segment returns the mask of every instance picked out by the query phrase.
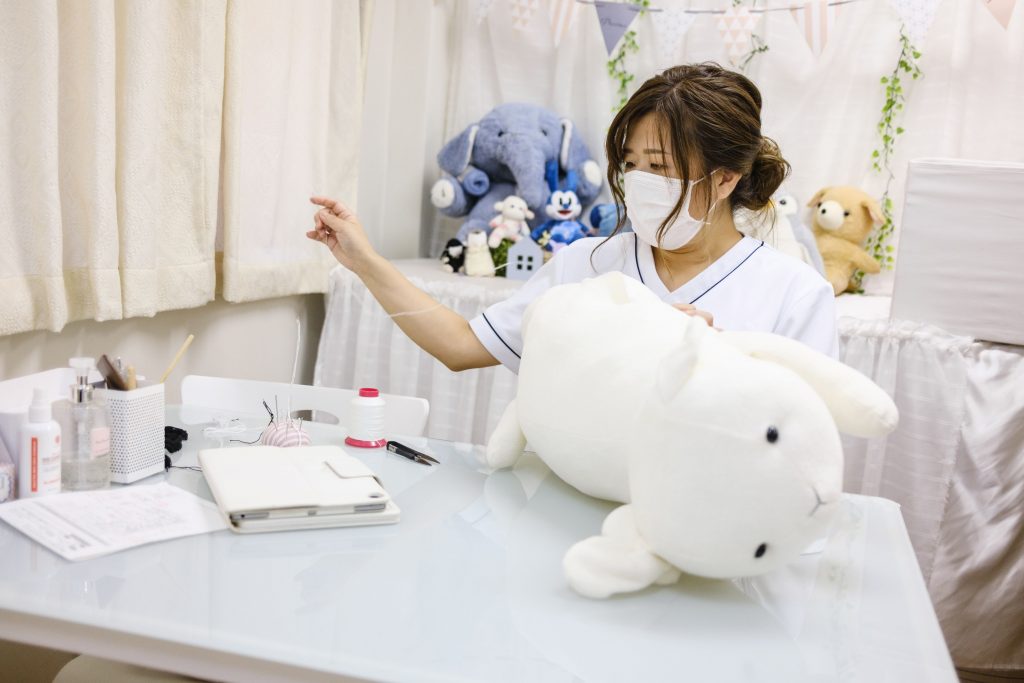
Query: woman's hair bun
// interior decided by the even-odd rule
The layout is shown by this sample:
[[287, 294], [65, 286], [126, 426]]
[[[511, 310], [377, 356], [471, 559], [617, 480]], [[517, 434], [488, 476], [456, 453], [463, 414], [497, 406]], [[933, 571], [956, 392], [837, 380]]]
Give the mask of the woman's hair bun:
[[732, 194], [733, 205], [757, 211], [765, 208], [773, 195], [791, 171], [791, 166], [783, 157], [776, 142], [769, 137], [761, 137], [760, 146], [749, 173], [740, 180]]

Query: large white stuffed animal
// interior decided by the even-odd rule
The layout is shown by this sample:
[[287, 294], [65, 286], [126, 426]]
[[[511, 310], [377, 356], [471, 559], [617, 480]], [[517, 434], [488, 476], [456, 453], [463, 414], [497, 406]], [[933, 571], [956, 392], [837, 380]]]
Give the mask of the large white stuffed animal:
[[881, 435], [895, 428], [898, 412], [888, 395], [860, 373], [793, 340], [767, 333], [719, 332], [665, 304], [640, 283], [617, 272], [582, 282], [553, 288], [532, 304], [523, 319], [524, 342], [517, 396], [500, 421], [488, 445], [485, 456], [490, 467], [512, 466], [528, 443], [557, 475], [587, 494], [627, 504], [610, 513], [601, 534], [573, 545], [563, 561], [570, 585], [584, 596], [601, 597], [677, 580], [680, 571], [716, 578], [758, 575], [791, 561], [813, 541], [824, 536], [841, 494], [843, 460], [838, 431], [861, 436]]

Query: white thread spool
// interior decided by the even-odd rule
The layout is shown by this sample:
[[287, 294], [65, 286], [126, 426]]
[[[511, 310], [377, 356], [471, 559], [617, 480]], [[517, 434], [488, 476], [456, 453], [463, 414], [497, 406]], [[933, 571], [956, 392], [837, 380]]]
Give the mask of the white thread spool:
[[360, 388], [357, 396], [352, 399], [350, 406], [348, 435], [345, 440], [346, 445], [364, 448], [378, 448], [386, 446], [384, 435], [384, 412], [385, 402], [376, 388]]

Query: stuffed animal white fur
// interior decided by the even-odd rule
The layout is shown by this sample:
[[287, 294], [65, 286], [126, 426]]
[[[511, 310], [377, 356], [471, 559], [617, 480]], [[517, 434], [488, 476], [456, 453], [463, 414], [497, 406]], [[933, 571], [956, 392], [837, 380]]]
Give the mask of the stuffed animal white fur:
[[617, 272], [553, 288], [528, 307], [523, 324], [524, 343], [517, 396], [500, 421], [486, 449], [487, 465], [509, 467], [519, 458], [527, 442], [557, 475], [586, 494], [627, 504], [610, 513], [600, 534], [570, 548], [563, 563], [571, 586], [585, 596], [600, 597], [675, 581], [680, 571], [716, 578], [758, 575], [790, 561], [826, 531], [841, 494], [843, 459], [838, 431], [871, 437], [892, 431], [898, 419], [894, 403], [880, 388], [856, 371], [793, 340], [765, 332], [719, 332], [665, 304], [640, 283]]
[[488, 239], [488, 246], [492, 249], [496, 249], [505, 238], [515, 242], [524, 237], [530, 236], [530, 229], [527, 221], [534, 218], [534, 212], [530, 210], [523, 199], [515, 195], [509, 195], [504, 200], [494, 203], [494, 209], [500, 214], [490, 221], [489, 226], [493, 228]]
[[468, 235], [463, 269], [466, 275], [473, 276], [493, 277], [495, 273], [495, 265], [487, 241], [487, 235], [481, 230], [473, 230]]

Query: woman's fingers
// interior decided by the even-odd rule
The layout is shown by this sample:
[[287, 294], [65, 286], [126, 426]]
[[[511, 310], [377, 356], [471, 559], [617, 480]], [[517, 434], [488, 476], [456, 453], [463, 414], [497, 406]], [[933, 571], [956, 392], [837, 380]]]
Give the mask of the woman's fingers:
[[317, 215], [318, 218], [324, 225], [319, 229], [335, 231], [344, 229], [346, 221], [341, 217], [334, 214], [326, 210], [320, 210]]
[[309, 200], [313, 203], [322, 206], [330, 211], [335, 215], [345, 220], [354, 220], [355, 216], [347, 206], [339, 200], [335, 200], [331, 198], [322, 196], [313, 196]]
[[713, 327], [713, 316], [710, 312], [698, 309], [697, 307], [690, 304], [682, 303], [675, 304], [672, 304], [673, 307], [688, 315], [701, 317], [706, 321], [709, 327]]
[[314, 195], [310, 197], [311, 203], [321, 206], [328, 209], [332, 210], [337, 201], [327, 197]]

